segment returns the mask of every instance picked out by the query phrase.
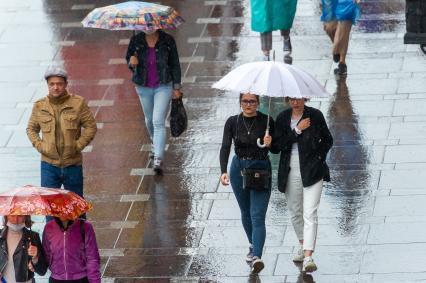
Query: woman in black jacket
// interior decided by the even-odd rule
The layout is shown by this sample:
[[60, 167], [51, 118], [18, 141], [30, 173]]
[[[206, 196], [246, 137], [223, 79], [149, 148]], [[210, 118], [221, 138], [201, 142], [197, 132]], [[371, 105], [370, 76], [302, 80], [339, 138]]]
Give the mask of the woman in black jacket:
[[130, 41], [126, 56], [127, 63], [133, 72], [132, 80], [136, 85], [136, 91], [140, 99], [144, 113], [146, 126], [152, 142], [151, 158], [154, 158], [154, 169], [159, 175], [162, 171], [162, 164], [166, 143], [166, 133], [165, 122], [170, 102], [172, 98], [178, 98], [182, 96], [180, 91], [181, 85], [181, 71], [177, 47], [174, 38], [170, 35], [161, 30], [155, 31], [145, 31], [133, 36]]
[[32, 224], [30, 216], [21, 216], [23, 215], [13, 216], [9, 215], [4, 217], [4, 222], [5, 226], [0, 232], [0, 278], [3, 277], [8, 283], [21, 282], [32, 282], [34, 277], [34, 272], [40, 275], [44, 275], [46, 272], [48, 267], [45, 259], [44, 253], [38, 233], [29, 230]]
[[319, 206], [323, 183], [330, 180], [329, 169], [326, 163], [326, 156], [332, 145], [333, 139], [321, 111], [311, 107], [305, 106], [305, 99], [285, 98], [291, 108], [280, 113], [276, 121], [271, 152], [276, 153], [281, 153], [278, 174], [278, 188], [281, 192], [285, 192], [293, 226], [300, 243], [298, 253], [294, 256], [293, 261], [303, 263], [302, 271], [309, 272], [315, 271], [317, 267], [312, 258], [312, 254], [315, 248], [318, 222], [317, 221], [317, 211]]
[[[265, 218], [271, 193], [271, 167], [268, 155], [272, 137], [264, 134], [268, 123], [268, 116], [262, 113], [257, 111], [259, 103], [259, 96], [247, 93], [240, 95], [240, 105], [242, 110], [241, 114], [229, 117], [225, 124], [222, 145], [220, 152], [221, 177], [220, 178], [222, 185], [226, 186], [230, 183], [240, 208], [243, 227], [246, 233], [250, 246], [246, 261], [252, 263], [252, 273], [258, 273], [264, 268], [264, 264], [261, 258], [263, 250], [266, 235]], [[262, 187], [257, 186], [250, 188], [244, 186], [242, 173], [243, 174], [245, 168], [249, 169], [256, 168], [265, 170], [268, 174], [265, 174], [264, 183]], [[232, 160], [228, 175], [228, 160], [230, 153], [232, 142], [234, 142], [235, 155]], [[273, 118], [269, 118], [270, 132], [272, 135], [274, 128]], [[257, 144], [258, 137], [263, 140], [265, 147], [261, 149]]]

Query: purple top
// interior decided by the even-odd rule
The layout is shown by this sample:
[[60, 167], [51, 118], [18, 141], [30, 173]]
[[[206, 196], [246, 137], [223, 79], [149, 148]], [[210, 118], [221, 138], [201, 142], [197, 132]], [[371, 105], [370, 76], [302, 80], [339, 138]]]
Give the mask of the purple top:
[[147, 87], [154, 88], [159, 86], [159, 77], [157, 72], [156, 59], [156, 53], [155, 48], [148, 47], [147, 58], [147, 77], [145, 86]]

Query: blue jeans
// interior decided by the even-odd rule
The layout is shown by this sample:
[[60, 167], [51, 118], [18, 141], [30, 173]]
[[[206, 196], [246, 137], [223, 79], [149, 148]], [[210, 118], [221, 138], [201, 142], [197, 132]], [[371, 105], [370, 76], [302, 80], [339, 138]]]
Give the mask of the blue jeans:
[[41, 164], [41, 186], [51, 188], [61, 188], [62, 186], [67, 190], [71, 191], [83, 197], [83, 171], [81, 165], [76, 166], [74, 165], [62, 168], [52, 165], [46, 162], [42, 161]]
[[154, 146], [154, 156], [160, 159], [164, 159], [164, 154], [166, 142], [166, 133], [165, 122], [170, 103], [172, 96], [172, 88], [171, 84], [162, 84], [156, 88], [152, 88], [136, 85], [136, 91], [141, 102], [145, 118], [146, 126], [152, 142]]
[[[71, 191], [83, 197], [83, 171], [81, 165], [76, 166], [74, 165], [62, 168], [52, 165], [46, 162], [42, 161], [41, 164], [41, 186], [49, 188], [61, 188], [62, 186], [67, 190]], [[49, 221], [53, 218], [47, 216], [47, 221]]]
[[265, 241], [266, 235], [265, 219], [271, 193], [271, 189], [263, 191], [248, 190], [242, 189], [242, 183], [241, 168], [246, 168], [254, 165], [254, 163], [261, 165], [261, 167], [271, 169], [270, 160], [240, 160], [234, 155], [230, 169], [230, 181], [241, 212], [242, 224], [250, 244], [253, 244], [253, 256], [261, 257]]

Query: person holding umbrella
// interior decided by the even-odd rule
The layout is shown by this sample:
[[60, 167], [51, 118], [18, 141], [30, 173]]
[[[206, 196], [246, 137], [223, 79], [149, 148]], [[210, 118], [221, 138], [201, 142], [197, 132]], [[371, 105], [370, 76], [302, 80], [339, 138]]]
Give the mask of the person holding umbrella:
[[292, 47], [290, 37], [290, 30], [292, 27], [296, 11], [297, 0], [251, 0], [251, 12], [252, 30], [260, 33], [261, 47], [263, 54], [263, 61], [270, 61], [270, 51], [272, 48], [272, 32], [279, 29], [284, 41], [283, 47], [284, 55], [284, 59], [286, 62], [292, 51]]
[[171, 99], [176, 99], [182, 97], [181, 88], [181, 71], [178, 52], [174, 38], [169, 34], [161, 30], [153, 30], [149, 31], [144, 31], [132, 37], [127, 50], [126, 59], [133, 73], [132, 79], [136, 86], [136, 91], [140, 99], [145, 117], [146, 126], [153, 145], [153, 167], [157, 174], [161, 174], [166, 142], [166, 132], [165, 123]]
[[[0, 214], [8, 215], [8, 228], [16, 230], [23, 225], [23, 220], [13, 220], [10, 215], [51, 215], [55, 220], [47, 223], [43, 232], [42, 249], [38, 238], [34, 237], [37, 249], [30, 246], [28, 253], [33, 257], [34, 271], [40, 270], [41, 274], [43, 270], [37, 265], [43, 263], [44, 257], [51, 272], [49, 283], [62, 283], [66, 282], [75, 283], [101, 283], [100, 264], [100, 259], [93, 227], [90, 222], [77, 218], [92, 208], [91, 204], [75, 193], [64, 189], [53, 189], [27, 185], [0, 193]], [[5, 254], [0, 254], [0, 264], [1, 258]], [[22, 280], [16, 282], [27, 282]]]
[[[132, 73], [132, 80], [136, 85], [136, 91], [140, 99], [145, 117], [145, 122], [151, 141], [151, 153], [150, 158], [154, 158], [153, 169], [157, 174], [161, 174], [166, 142], [166, 135], [165, 122], [171, 99], [177, 99], [181, 97], [181, 71], [178, 53], [174, 38], [163, 30], [175, 29], [184, 21], [177, 11], [171, 7], [153, 3], [138, 1], [130, 1], [97, 8], [87, 15], [82, 22], [84, 27], [112, 30], [132, 30], [134, 33], [130, 40], [125, 58]], [[136, 31], [143, 31], [137, 35]]]
[[[276, 133], [271, 132], [272, 140], [269, 136], [268, 120], [273, 125], [272, 120], [262, 116], [256, 109], [259, 101], [253, 93], [264, 96], [269, 96], [269, 107], [272, 97], [283, 97], [291, 95], [299, 97], [325, 97], [329, 96], [323, 86], [308, 73], [294, 66], [280, 62], [269, 61], [269, 62], [262, 61], [243, 64], [230, 72], [211, 87], [235, 93], [244, 93], [240, 97], [241, 106], [244, 114], [230, 117], [225, 126], [224, 137], [221, 152], [221, 168], [222, 172], [221, 181], [225, 186], [229, 181], [226, 164], [232, 137], [234, 141], [236, 155], [231, 166], [230, 179], [234, 191], [242, 181], [243, 186], [251, 181], [247, 173], [253, 172], [253, 170], [238, 173], [238, 169], [256, 159], [260, 156], [265, 156], [269, 150], [274, 153], [285, 152], [281, 157], [282, 161], [286, 155], [286, 139], [288, 139], [287, 124], [282, 122], [282, 118], [274, 126]], [[262, 229], [258, 223], [265, 223], [262, 219], [257, 218], [255, 226], [243, 224], [253, 228], [253, 234], [251, 239], [248, 232], [248, 238], [253, 240], [253, 255], [257, 256], [261, 253]], [[317, 128], [323, 129], [324, 123], [319, 117], [318, 110], [306, 111], [314, 114], [315, 119], [311, 118], [313, 126], [310, 132], [317, 133]], [[263, 267], [263, 262], [254, 261], [253, 268], [256, 272]], [[287, 172], [281, 170], [289, 169], [288, 164], [280, 161], [281, 175]], [[303, 104], [295, 104], [298, 115], [304, 112]], [[266, 195], [263, 200], [263, 206], [259, 206], [255, 211], [257, 215], [263, 215], [257, 210], [265, 207]], [[255, 227], [260, 227], [256, 232], [260, 244], [255, 245]], [[262, 181], [264, 174], [257, 171], [257, 180]], [[284, 192], [283, 185], [283, 177], [278, 188]], [[265, 133], [263, 146], [260, 138]], [[243, 216], [243, 221], [247, 221], [251, 218]], [[261, 162], [269, 164], [269, 161], [264, 160]], [[320, 131], [327, 138], [325, 131]], [[240, 163], [239, 159], [243, 159], [244, 163]], [[237, 179], [233, 185], [233, 178]], [[250, 115], [256, 118], [249, 119]], [[235, 194], [239, 199], [237, 190]], [[256, 125], [262, 125], [258, 129]], [[251, 134], [257, 136], [251, 138]], [[321, 145], [329, 141], [325, 140]], [[305, 124], [309, 124], [307, 119]], [[261, 149], [256, 149], [256, 145]], [[253, 220], [252, 213], [250, 216]]]
[[299, 240], [300, 246], [297, 253], [292, 260], [296, 262], [303, 262], [302, 272], [314, 272], [318, 268], [311, 257], [315, 249], [318, 223], [317, 213], [324, 181], [330, 181], [329, 169], [326, 162], [327, 154], [333, 143], [333, 139], [322, 113], [316, 109], [305, 105], [306, 98], [286, 97], [285, 101], [290, 104], [290, 108], [280, 113], [276, 120], [276, 129], [270, 151], [280, 155], [278, 174], [278, 189], [285, 193], [293, 227]]
[[[252, 273], [258, 274], [264, 267], [264, 263], [261, 259], [266, 236], [265, 218], [271, 193], [271, 166], [268, 155], [272, 137], [264, 132], [269, 123], [270, 133], [273, 133], [273, 119], [258, 111], [259, 101], [259, 96], [248, 93], [242, 94], [240, 96], [241, 114], [229, 117], [224, 128], [222, 146], [220, 152], [220, 164], [222, 173], [220, 179], [222, 185], [226, 186], [231, 185], [241, 211], [241, 215], [242, 223], [250, 245], [249, 252], [246, 258], [247, 262], [252, 262]], [[259, 174], [258, 179], [264, 179], [260, 183], [250, 184], [250, 169], [255, 174]], [[233, 141], [236, 155], [233, 157], [229, 172], [227, 166], [232, 143]], [[265, 147], [261, 148], [257, 145], [257, 138], [263, 138]]]
[[55, 217], [53, 221], [48, 222], [45, 227], [43, 233], [43, 245], [51, 274], [49, 281], [51, 283], [62, 283], [66, 282], [73, 283], [101, 283], [100, 262], [100, 257], [95, 234], [92, 224], [83, 219], [76, 219], [72, 220], [66, 217]]
[[43, 248], [40, 239], [39, 234], [31, 230], [32, 221], [30, 216], [26, 215], [6, 215], [4, 218], [4, 228], [0, 230], [0, 277], [9, 283], [20, 282], [33, 282], [34, 278], [34, 272], [40, 275], [44, 275], [47, 270], [47, 265]]

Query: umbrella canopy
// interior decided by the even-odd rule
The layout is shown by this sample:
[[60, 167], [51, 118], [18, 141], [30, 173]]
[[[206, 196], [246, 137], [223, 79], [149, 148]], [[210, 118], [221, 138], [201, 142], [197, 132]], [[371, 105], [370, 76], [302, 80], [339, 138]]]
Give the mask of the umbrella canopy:
[[226, 75], [211, 87], [222, 90], [231, 91], [237, 93], [249, 93], [262, 96], [277, 97], [307, 98], [316, 97], [325, 97], [329, 95], [322, 85], [312, 76], [299, 68], [285, 63], [270, 61], [263, 61], [244, 64], [236, 68]]
[[112, 30], [134, 30], [151, 31], [159, 29], [174, 29], [184, 21], [179, 15], [177, 11], [168, 6], [138, 1], [131, 1], [98, 8], [97, 8], [90, 12], [82, 22], [84, 27], [97, 28]]
[[67, 190], [38, 187], [28, 185], [26, 186], [12, 189], [2, 193], [0, 193], [0, 215], [48, 215], [56, 217], [60, 217], [72, 220], [75, 219], [92, 208], [91, 204], [78, 195]]

